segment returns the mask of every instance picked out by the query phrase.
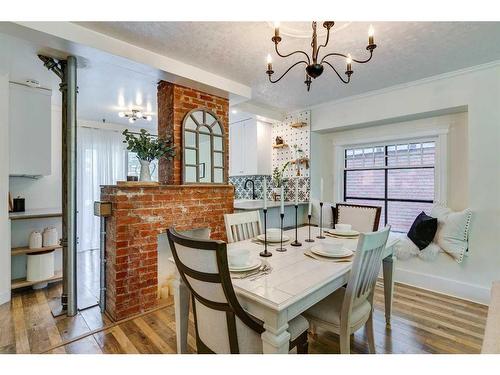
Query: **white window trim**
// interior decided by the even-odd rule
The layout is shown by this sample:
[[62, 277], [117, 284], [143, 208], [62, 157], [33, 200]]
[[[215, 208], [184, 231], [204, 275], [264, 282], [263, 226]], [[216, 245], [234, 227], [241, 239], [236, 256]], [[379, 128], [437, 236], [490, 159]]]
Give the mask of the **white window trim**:
[[376, 146], [382, 143], [386, 144], [392, 142], [408, 142], [435, 141], [435, 174], [434, 201], [446, 205], [447, 201], [447, 155], [448, 151], [447, 146], [447, 141], [449, 129], [449, 125], [445, 124], [431, 130], [416, 132], [406, 132], [397, 135], [389, 134], [372, 137], [361, 138], [358, 136], [345, 136], [332, 140], [333, 151], [334, 169], [333, 173], [334, 179], [334, 202], [343, 202], [344, 190], [344, 156], [346, 148], [366, 146]]

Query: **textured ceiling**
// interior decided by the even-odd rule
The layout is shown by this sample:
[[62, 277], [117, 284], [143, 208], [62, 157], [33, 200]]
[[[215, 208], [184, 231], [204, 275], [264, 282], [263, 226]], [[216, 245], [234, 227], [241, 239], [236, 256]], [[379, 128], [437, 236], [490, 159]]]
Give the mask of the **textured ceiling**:
[[[265, 60], [267, 53], [272, 52], [275, 74], [281, 74], [296, 58], [281, 59], [274, 54], [271, 38], [273, 31], [268, 22], [87, 22], [80, 25], [224, 76], [252, 87], [253, 100], [287, 110], [295, 109], [427, 77], [500, 59], [500, 23], [474, 22], [470, 23], [454, 22], [375, 22], [375, 41], [377, 45], [372, 62], [362, 65], [355, 64], [351, 84], [345, 86], [327, 66], [323, 75], [314, 81], [310, 92], [306, 92], [304, 82], [304, 70], [298, 66], [277, 84], [269, 83], [265, 74], [266, 67]], [[369, 23], [361, 22], [339, 23], [341, 30], [333, 29], [333, 36], [328, 47], [322, 50], [323, 53], [334, 52], [352, 53], [353, 57], [361, 59], [366, 55], [367, 33]], [[309, 50], [309, 40], [302, 38], [284, 37], [280, 46], [283, 53], [299, 49]], [[343, 59], [331, 60], [342, 72], [346, 64]], [[308, 23], [297, 23], [296, 27], [308, 30]]]

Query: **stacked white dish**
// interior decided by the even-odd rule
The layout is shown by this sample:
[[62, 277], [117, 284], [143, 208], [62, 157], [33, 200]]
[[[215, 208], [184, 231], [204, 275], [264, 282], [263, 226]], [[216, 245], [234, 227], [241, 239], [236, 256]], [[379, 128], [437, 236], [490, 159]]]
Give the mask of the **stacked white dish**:
[[[268, 228], [266, 232], [267, 238], [267, 242], [280, 242], [281, 240], [281, 229], [277, 228]], [[264, 234], [257, 235], [257, 239], [264, 242], [266, 239]], [[283, 233], [282, 239], [284, 243], [289, 240], [290, 240], [289, 236]]]
[[232, 272], [241, 272], [253, 270], [257, 268], [261, 265], [261, 259], [251, 256], [250, 250], [246, 249], [233, 249], [228, 251], [228, 260], [229, 270]]
[[328, 242], [322, 242], [311, 247], [311, 252], [317, 255], [333, 258], [343, 258], [348, 257], [353, 255], [353, 251], [345, 247], [342, 243]]

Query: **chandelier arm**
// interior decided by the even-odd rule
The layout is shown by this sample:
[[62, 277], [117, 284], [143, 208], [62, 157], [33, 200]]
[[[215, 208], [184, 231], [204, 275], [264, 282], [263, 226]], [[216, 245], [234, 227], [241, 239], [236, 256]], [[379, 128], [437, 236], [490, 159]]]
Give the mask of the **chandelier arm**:
[[289, 71], [299, 64], [303, 63], [307, 65], [308, 65], [308, 62], [303, 60], [297, 62], [288, 68], [278, 79], [274, 80], [271, 79], [271, 75], [269, 73], [269, 81], [272, 83], [276, 83], [282, 79]]
[[330, 66], [334, 71], [337, 75], [340, 80], [345, 84], [348, 84], [350, 81], [350, 77], [349, 75], [347, 80], [346, 80], [340, 75], [334, 66], [329, 63], [330, 62], [325, 61], [324, 63]]
[[328, 45], [329, 41], [329, 38], [330, 30], [328, 27], [327, 32], [326, 39], [324, 44], [318, 46], [316, 54], [316, 60], [319, 55], [319, 52], [322, 47], [326, 47]]
[[[327, 62], [324, 60], [328, 57], [333, 56], [338, 56], [342, 57], [347, 58], [347, 55], [339, 53], [330, 53], [324, 56], [323, 57], [320, 63], [321, 65], [323, 62]], [[367, 59], [363, 60], [359, 60], [352, 58], [352, 61], [361, 64], [369, 62], [372, 59], [373, 55], [373, 50], [370, 50], [370, 55]]]
[[301, 50], [297, 50], [288, 54], [284, 55], [279, 52], [278, 49], [278, 45], [279, 44], [275, 43], [275, 50], [278, 55], [283, 58], [286, 58], [293, 55], [297, 53], [300, 53], [305, 55], [307, 59], [307, 63], [309, 66], [310, 62], [310, 58], [309, 55], [305, 52]]

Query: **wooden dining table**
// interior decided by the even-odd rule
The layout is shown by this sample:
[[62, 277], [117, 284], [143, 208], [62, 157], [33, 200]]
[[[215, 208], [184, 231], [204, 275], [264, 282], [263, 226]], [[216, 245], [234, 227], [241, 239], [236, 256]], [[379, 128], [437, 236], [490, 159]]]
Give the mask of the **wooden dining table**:
[[[286, 252], [276, 252], [277, 246], [267, 246], [272, 256], [261, 259], [273, 267], [270, 273], [254, 280], [250, 278], [241, 279], [232, 278], [234, 289], [241, 304], [246, 311], [263, 321], [265, 330], [262, 335], [263, 353], [288, 353], [290, 336], [287, 330], [288, 322], [346, 284], [353, 262], [334, 262], [314, 259], [305, 255], [305, 251], [322, 242], [340, 242], [350, 249], [355, 251], [358, 239], [341, 239], [328, 236], [324, 239], [313, 238], [315, 242], [305, 242], [308, 235], [308, 227], [300, 227], [297, 233], [298, 241], [303, 245], [295, 247], [286, 242]], [[190, 293], [177, 271], [174, 282], [174, 293], [177, 347], [178, 353], [187, 353], [187, 336]], [[392, 303], [394, 262], [393, 249], [398, 240], [398, 235], [390, 234], [383, 257], [382, 273], [383, 273], [386, 324], [390, 325]], [[227, 244], [228, 253], [234, 249], [249, 249], [255, 257], [259, 257], [259, 253], [263, 251], [264, 245], [253, 240], [247, 240]], [[289, 230], [284, 232], [291, 240], [295, 240], [295, 230]], [[313, 228], [313, 235], [317, 235], [317, 228]]]

